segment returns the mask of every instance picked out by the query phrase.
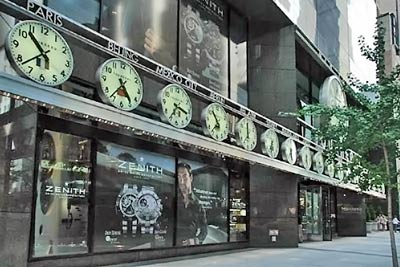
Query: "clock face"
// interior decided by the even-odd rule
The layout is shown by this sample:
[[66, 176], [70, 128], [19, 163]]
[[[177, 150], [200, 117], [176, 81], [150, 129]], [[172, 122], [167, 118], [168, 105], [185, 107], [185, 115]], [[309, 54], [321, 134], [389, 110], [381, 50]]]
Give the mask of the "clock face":
[[313, 168], [317, 173], [322, 174], [324, 170], [324, 159], [322, 153], [323, 152], [317, 152], [314, 156], [313, 160], [314, 164], [313, 163]]
[[136, 198], [136, 195], [135, 195], [131, 193], [127, 193], [122, 196], [120, 200], [119, 205], [120, 210], [123, 215], [130, 218], [134, 216], [135, 214], [135, 210], [134, 210]]
[[336, 165], [337, 173], [336, 171], [336, 176], [339, 180], [343, 180], [344, 178], [345, 173], [344, 175], [343, 165], [341, 161], [339, 161]]
[[277, 133], [272, 129], [267, 129], [261, 136], [261, 144], [262, 152], [272, 158], [276, 158], [278, 156], [279, 152], [279, 141]]
[[282, 158], [290, 164], [295, 164], [297, 159], [297, 152], [296, 145], [293, 139], [289, 138], [282, 143]]
[[99, 95], [103, 101], [112, 105], [122, 110], [130, 111], [136, 108], [140, 103], [143, 97], [143, 89], [142, 82], [138, 73], [128, 62], [117, 58], [112, 58], [103, 63], [98, 70], [96, 76], [98, 83], [98, 91]]
[[238, 121], [238, 122], [235, 129], [236, 135], [236, 142], [241, 146], [247, 150], [251, 150], [250, 151], [254, 149], [257, 143], [257, 131], [254, 123], [251, 119], [247, 118], [243, 118]]
[[72, 53], [68, 44], [60, 34], [48, 25], [37, 21], [27, 20], [16, 24], [13, 29], [9, 32], [6, 43], [6, 49], [9, 60], [17, 72], [41, 84], [52, 86], [58, 85], [64, 83], [72, 74], [74, 63]]
[[160, 114], [162, 120], [168, 122], [172, 125], [177, 128], [183, 128], [187, 126], [190, 122], [192, 117], [192, 104], [190, 99], [188, 95], [184, 89], [180, 86], [176, 84], [170, 84], [161, 90], [157, 98], [158, 102], [157, 107]]
[[300, 153], [301, 160], [300, 164], [307, 170], [309, 170], [311, 168], [312, 164], [312, 153], [309, 147], [305, 146], [300, 149]]
[[224, 109], [220, 104], [216, 103], [212, 103], [205, 108], [202, 112], [201, 117], [202, 119], [203, 131], [205, 134], [210, 136], [216, 140], [219, 141], [225, 140], [228, 136], [228, 116]]

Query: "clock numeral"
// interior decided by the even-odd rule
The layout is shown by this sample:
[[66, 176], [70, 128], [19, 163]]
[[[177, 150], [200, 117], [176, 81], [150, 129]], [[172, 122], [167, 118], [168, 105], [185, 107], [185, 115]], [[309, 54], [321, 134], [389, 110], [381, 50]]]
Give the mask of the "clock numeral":
[[63, 72], [62, 70], [60, 74], [64, 77], [66, 76], [64, 69]]
[[62, 53], [66, 54], [67, 47], [65, 46], [63, 46], [62, 49]]
[[22, 55], [20, 54], [18, 54], [17, 59], [18, 62], [22, 62], [23, 60]]
[[120, 66], [122, 70], [125, 70], [126, 68], [126, 63], [122, 62], [121, 63], [120, 65], [122, 66]]
[[166, 99], [162, 99], [163, 104], [166, 104]]
[[42, 26], [41, 29], [41, 33], [44, 35], [48, 36], [49, 28], [48, 28], [44, 26]]
[[170, 95], [169, 91], [168, 93], [167, 91], [165, 94], [166, 97], [169, 97]]
[[106, 79], [106, 75], [102, 75], [103, 82], [104, 81], [106, 81], [107, 77]]
[[20, 37], [21, 35], [23, 38], [27, 38], [28, 34], [25, 30], [19, 29], [18, 33]]
[[138, 89], [137, 94], [140, 95], [141, 95], [141, 90]]
[[136, 102], [138, 102], [138, 98], [136, 97], [134, 97], [134, 102], [138, 103]]
[[120, 107], [123, 108], [124, 106], [122, 100], [120, 103]]
[[105, 87], [105, 93], [108, 93], [109, 92], [109, 88], [107, 87]]
[[115, 95], [111, 97], [113, 102], [115, 101], [116, 97]]
[[139, 78], [137, 77], [136, 78], [135, 76], [134, 81], [137, 85], [139, 82]]
[[105, 67], [106, 72], [111, 73], [112, 73], [112, 68], [108, 66]]
[[113, 68], [116, 69], [117, 68], [117, 64], [114, 60], [114, 62], [112, 62]]
[[130, 102], [128, 105], [129, 108], [133, 106], [132, 105]]
[[57, 82], [58, 80], [56, 75], [51, 76], [53, 77], [53, 82]]
[[29, 32], [35, 33], [33, 32], [35, 32], [35, 28], [31, 23], [29, 26]]
[[28, 72], [29, 74], [33, 71], [33, 67], [29, 66], [28, 67], [29, 71]]
[[175, 121], [175, 125], [178, 126], [178, 121]]
[[53, 35], [55, 36], [55, 41], [56, 43], [58, 39], [58, 35], [57, 34]]
[[40, 74], [39, 78], [41, 82], [42, 80], [42, 82], [45, 81], [45, 78], [43, 74]]
[[18, 41], [14, 39], [12, 42], [16, 49], [19, 45], [19, 42]]
[[65, 65], [66, 67], [70, 67], [70, 62], [71, 61], [67, 60]]

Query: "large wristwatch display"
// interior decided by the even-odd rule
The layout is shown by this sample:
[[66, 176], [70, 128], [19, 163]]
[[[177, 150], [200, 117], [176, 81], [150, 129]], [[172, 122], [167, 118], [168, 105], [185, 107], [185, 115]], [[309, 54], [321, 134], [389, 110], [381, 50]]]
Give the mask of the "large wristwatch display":
[[116, 211], [121, 214], [123, 219], [122, 222], [122, 233], [126, 235], [130, 226], [131, 229], [131, 233], [136, 235], [137, 229], [137, 220], [135, 217], [135, 209], [136, 201], [138, 193], [137, 186], [135, 185], [124, 184], [122, 189], [117, 198], [116, 203]]
[[157, 220], [161, 214], [162, 206], [161, 201], [157, 194], [154, 191], [154, 187], [148, 186], [143, 186], [137, 197], [135, 208], [135, 214], [137, 218], [139, 224], [141, 228], [141, 233], [144, 234], [146, 233], [153, 234], [155, 229], [155, 225]]

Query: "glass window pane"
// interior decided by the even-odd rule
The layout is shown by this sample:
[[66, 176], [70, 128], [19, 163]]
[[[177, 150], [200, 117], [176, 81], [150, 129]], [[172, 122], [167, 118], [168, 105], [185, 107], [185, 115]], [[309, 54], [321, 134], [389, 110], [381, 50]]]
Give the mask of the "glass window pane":
[[245, 106], [249, 105], [248, 104], [248, 96], [247, 73], [247, 21], [241, 17], [233, 11], [231, 11], [230, 24], [230, 70], [231, 74], [230, 76], [231, 80], [230, 84], [231, 88], [230, 97], [237, 102]]
[[91, 168], [90, 157], [90, 142], [88, 139], [72, 135], [48, 131], [44, 131], [40, 143], [40, 159], [38, 171], [37, 188], [36, 207], [35, 211], [34, 256], [39, 257], [65, 254], [84, 253], [88, 252], [87, 240], [89, 189]]
[[191, 78], [209, 88], [225, 96], [228, 96], [228, 30], [227, 32], [228, 18], [227, 7], [223, 2], [218, 0], [210, 1], [186, 0], [181, 0], [180, 9], [180, 26], [179, 47], [180, 51], [179, 60], [179, 65], [180, 73], [191, 76]]
[[154, 153], [104, 142], [99, 142], [97, 150], [97, 163], [95, 171], [96, 177], [96, 198], [94, 251], [103, 251], [137, 249], [164, 247], [173, 246], [175, 183], [175, 158]]
[[243, 241], [248, 239], [247, 233], [248, 221], [248, 216], [247, 212], [248, 210], [248, 180], [244, 173], [236, 171], [231, 171], [230, 176], [230, 242]]
[[64, 15], [68, 17], [85, 26], [97, 31], [99, 23], [99, 15], [100, 5], [99, 0], [87, 0], [83, 1], [77, 0], [66, 0], [62, 1], [56, 0], [45, 0], [45, 5], [47, 2], [47, 6]]
[[102, 6], [101, 33], [111, 38], [120, 44], [128, 47], [169, 67], [176, 65], [177, 49], [177, 7], [178, 1], [174, 0], [103, 0]]
[[180, 160], [177, 167], [178, 188], [177, 205], [177, 222], [176, 245], [181, 246], [227, 242], [228, 240], [227, 218], [228, 210], [227, 200], [228, 196], [228, 172], [226, 168], [215, 167], [199, 162], [184, 160]]

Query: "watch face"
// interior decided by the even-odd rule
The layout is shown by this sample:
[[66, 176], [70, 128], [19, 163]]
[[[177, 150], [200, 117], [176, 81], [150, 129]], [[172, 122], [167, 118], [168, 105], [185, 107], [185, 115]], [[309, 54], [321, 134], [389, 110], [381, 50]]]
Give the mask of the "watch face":
[[224, 109], [220, 104], [216, 103], [212, 103], [205, 108], [202, 112], [201, 116], [203, 128], [203, 132], [218, 141], [224, 141], [228, 136], [228, 116]]
[[135, 216], [135, 209], [134, 209], [136, 197], [137, 196], [132, 193], [126, 193], [122, 195], [119, 202], [119, 208], [122, 214], [127, 217], [129, 218], [133, 218], [131, 217]]
[[187, 126], [190, 122], [192, 117], [192, 104], [190, 99], [188, 95], [184, 89], [178, 85], [174, 84], [170, 84], [161, 90], [157, 98], [157, 107], [160, 114], [162, 120], [168, 122], [172, 125], [177, 128], [183, 128]]
[[17, 71], [21, 74], [41, 84], [53, 86], [61, 84], [68, 80], [72, 73], [74, 63], [72, 53], [69, 46], [62, 36], [55, 30], [51, 27], [43, 23], [37, 21], [27, 20], [16, 24], [13, 29], [9, 32], [6, 43], [6, 49], [9, 60]]
[[153, 191], [145, 190], [145, 192], [139, 196], [138, 197], [136, 207], [136, 215], [139, 220], [144, 221], [155, 221], [161, 214], [161, 210], [162, 206], [160, 200], [157, 195]]
[[272, 158], [276, 158], [278, 156], [279, 152], [279, 141], [277, 133], [272, 129], [267, 129], [261, 136], [261, 144], [262, 152]]
[[142, 82], [138, 73], [128, 62], [117, 58], [112, 58], [102, 64], [97, 72], [98, 88], [99, 95], [103, 101], [112, 105], [122, 110], [130, 111], [136, 108], [140, 103], [143, 97], [143, 89]]
[[213, 22], [212, 21], [208, 21], [205, 25], [205, 49], [207, 57], [215, 64], [217, 64], [221, 63], [224, 58], [223, 40], [220, 31], [219, 27]]
[[254, 123], [251, 119], [247, 118], [241, 118], [236, 125], [235, 129], [236, 135], [236, 142], [241, 146], [247, 150], [251, 151], [252, 150], [256, 147], [257, 141], [257, 132], [256, 127]]
[[329, 177], [334, 178], [335, 174], [335, 164], [333, 162], [329, 163], [327, 159], [325, 162], [326, 167], [325, 170], [325, 175], [326, 173]]
[[305, 146], [300, 149], [300, 153], [301, 160], [300, 164], [307, 170], [309, 170], [311, 168], [312, 164], [312, 153], [309, 147]]
[[322, 153], [323, 152], [318, 152], [314, 155], [313, 162], [314, 160], [313, 168], [317, 173], [322, 174], [324, 170], [324, 159]]
[[297, 152], [296, 145], [293, 139], [289, 138], [282, 143], [282, 158], [290, 164], [295, 164], [297, 159]]
[[186, 13], [183, 19], [184, 29], [188, 37], [193, 43], [198, 44], [202, 42], [203, 40], [204, 32], [203, 34], [202, 23], [199, 14], [192, 11], [191, 6], [188, 6]]

